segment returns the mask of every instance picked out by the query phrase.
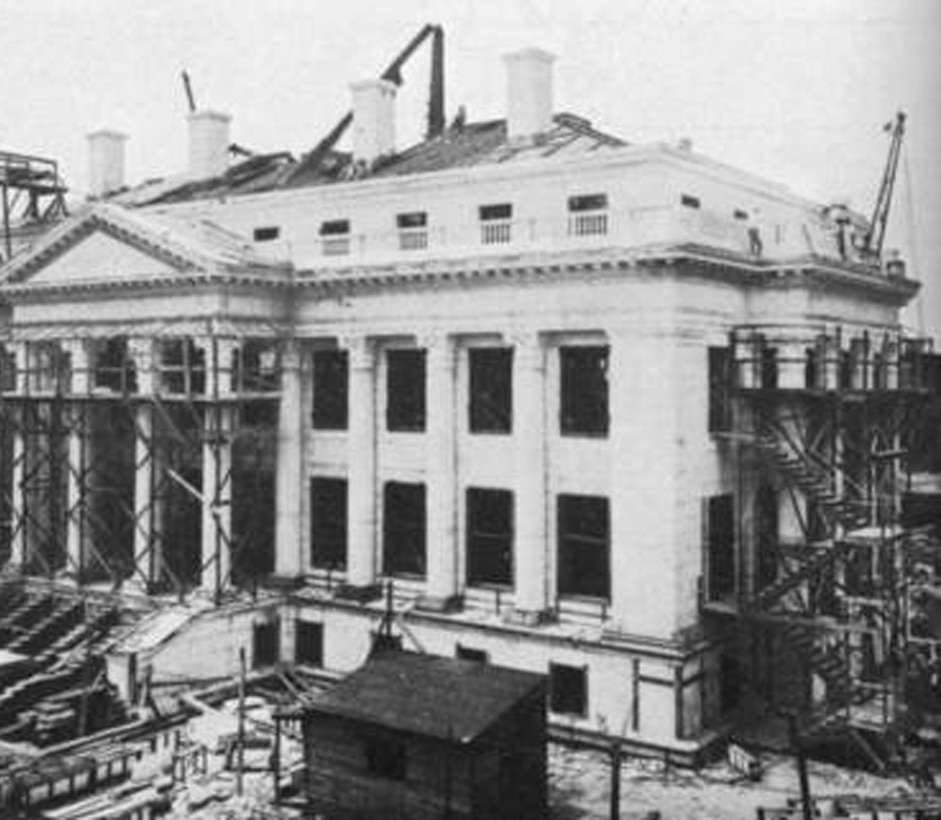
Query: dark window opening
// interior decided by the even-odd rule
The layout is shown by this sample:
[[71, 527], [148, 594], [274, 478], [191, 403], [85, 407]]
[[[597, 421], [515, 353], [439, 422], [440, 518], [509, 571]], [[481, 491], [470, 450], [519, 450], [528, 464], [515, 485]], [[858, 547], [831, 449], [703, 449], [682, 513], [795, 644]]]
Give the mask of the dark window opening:
[[814, 347], [808, 347], [805, 352], [804, 382], [807, 389], [818, 389], [822, 384], [822, 378], [823, 374], [821, 366], [821, 359], [818, 349]]
[[295, 663], [318, 667], [323, 667], [324, 628], [322, 623], [317, 623], [300, 620], [296, 620], [295, 625]]
[[252, 665], [255, 669], [272, 666], [279, 662], [279, 643], [280, 623], [277, 619], [255, 624], [253, 630], [253, 642]]
[[549, 690], [550, 710], [555, 713], [573, 715], [583, 717], [587, 715], [588, 700], [587, 685], [587, 667], [574, 667], [560, 664], [550, 663], [549, 668]]
[[730, 369], [731, 358], [729, 349], [724, 347], [708, 347], [708, 384], [709, 394], [708, 417], [708, 429], [710, 433], [727, 431], [731, 430], [732, 416], [732, 407], [729, 389], [731, 376]]
[[12, 352], [0, 347], [0, 392], [10, 392], [16, 390], [16, 357]]
[[265, 226], [261, 227], [255, 228], [253, 232], [253, 238], [255, 242], [263, 242], [272, 241], [278, 239], [280, 235], [280, 228], [276, 226]]
[[469, 396], [470, 414], [469, 425], [471, 433], [510, 433], [512, 429], [512, 371], [513, 351], [509, 348], [475, 348], [469, 350], [469, 369], [470, 373]]
[[479, 207], [479, 217], [481, 221], [501, 220], [512, 219], [512, 203], [499, 203], [501, 204], [484, 205]]
[[426, 569], [426, 502], [424, 485], [393, 482], [387, 482], [384, 488], [383, 513], [383, 570], [385, 574], [424, 577]]
[[329, 430], [346, 430], [348, 425], [348, 352], [341, 350], [316, 350], [313, 355], [313, 404], [312, 421], [314, 429]]
[[333, 220], [323, 221], [320, 226], [319, 233], [322, 236], [339, 236], [349, 234], [350, 230], [350, 221], [345, 219]]
[[853, 388], [853, 357], [849, 350], [844, 350], [839, 351], [839, 372], [838, 376], [840, 389], [846, 389]]
[[560, 347], [560, 379], [561, 383], [560, 426], [563, 435], [607, 435], [609, 424], [608, 397], [608, 373], [609, 347]]
[[680, 198], [681, 205], [688, 208], [699, 209], [701, 206], [701, 200], [697, 197], [686, 194], [682, 194]]
[[601, 194], [579, 195], [568, 197], [568, 210], [573, 213], [602, 210], [607, 208], [608, 204], [607, 194]]
[[469, 585], [490, 584], [504, 586], [513, 586], [513, 534], [514, 526], [513, 493], [509, 491], [469, 488], [466, 495], [467, 547], [467, 575]]
[[342, 570], [346, 568], [347, 538], [347, 483], [346, 479], [326, 478], [312, 478], [310, 482], [311, 520], [311, 564], [319, 569]]
[[762, 484], [758, 489], [756, 502], [757, 506], [756, 526], [757, 530], [756, 547], [757, 552], [756, 561], [757, 586], [763, 588], [777, 581], [778, 571], [777, 550], [778, 544], [779, 522], [778, 496], [774, 488], [767, 484]]
[[388, 738], [369, 738], [365, 744], [365, 751], [368, 771], [379, 777], [397, 780], [404, 780], [407, 772], [407, 756], [405, 744], [401, 741]]
[[778, 385], [778, 368], [777, 349], [772, 347], [762, 346], [760, 356], [760, 367], [761, 387], [765, 389], [776, 389]]
[[456, 658], [481, 663], [489, 663], [489, 653], [484, 650], [477, 649], [458, 644], [456, 645]]
[[276, 350], [269, 342], [248, 339], [241, 346], [232, 353], [232, 389], [236, 392], [272, 392], [278, 390], [280, 385], [279, 372], [279, 358]]
[[747, 211], [739, 209], [735, 209], [733, 212], [733, 218], [737, 220], [746, 221], [749, 219], [749, 215]]
[[739, 702], [741, 686], [741, 666], [737, 657], [733, 655], [723, 653], [720, 657], [719, 684], [720, 711], [723, 715], [727, 714], [738, 706]]
[[95, 359], [94, 376], [94, 384], [96, 388], [122, 393], [136, 391], [136, 369], [134, 363], [129, 354], [127, 339], [123, 337], [113, 337], [105, 340], [103, 345], [98, 348]]
[[709, 497], [707, 503], [706, 537], [708, 584], [707, 591], [709, 600], [720, 600], [734, 594], [735, 588], [735, 547], [734, 502], [732, 493]]
[[560, 596], [584, 596], [608, 600], [610, 593], [610, 528], [608, 499], [603, 497], [572, 495], [560, 495], [557, 500], [558, 578], [558, 591]]
[[408, 212], [396, 215], [396, 223], [398, 228], [403, 230], [412, 229], [423, 228], [427, 226], [427, 212]]
[[387, 355], [387, 404], [386, 415], [387, 429], [392, 432], [419, 432], [424, 430], [426, 414], [425, 391], [426, 358], [424, 350], [410, 349], [388, 350]]

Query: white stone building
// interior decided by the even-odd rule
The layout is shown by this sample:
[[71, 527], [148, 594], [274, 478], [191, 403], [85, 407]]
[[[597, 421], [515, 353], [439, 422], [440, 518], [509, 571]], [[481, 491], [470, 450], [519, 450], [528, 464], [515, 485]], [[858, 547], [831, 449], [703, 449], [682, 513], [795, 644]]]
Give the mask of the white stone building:
[[[586, 737], [624, 736], [629, 747], [693, 757], [726, 726], [739, 676], [722, 658], [729, 631], [709, 617], [759, 588], [753, 463], [742, 455], [746, 411], [730, 399], [730, 389], [837, 390], [843, 366], [884, 375], [852, 388], [904, 391], [899, 311], [918, 290], [899, 265], [864, 256], [824, 205], [679, 145], [626, 143], [553, 106], [551, 55], [534, 49], [509, 56], [506, 121], [452, 124], [444, 133], [405, 150], [395, 142], [395, 85], [381, 80], [354, 85], [353, 154], [331, 151], [314, 165], [275, 154], [229, 163], [229, 117], [206, 110], [190, 116], [191, 166], [183, 175], [127, 188], [122, 177], [124, 136], [106, 131], [91, 136], [94, 201], [7, 264], [0, 292], [10, 311], [4, 337], [9, 565], [71, 583], [116, 583], [166, 606], [201, 589], [219, 606], [173, 622], [172, 634], [141, 644], [157, 678], [178, 668], [209, 676], [236, 670], [238, 646], [255, 640], [255, 663], [296, 660], [343, 673], [363, 662], [387, 605], [382, 592], [389, 581], [403, 643], [550, 674], [553, 726]], [[777, 536], [799, 542], [802, 517], [779, 482], [773, 486]], [[810, 377], [809, 349], [823, 351]], [[257, 600], [229, 593], [255, 588]]]

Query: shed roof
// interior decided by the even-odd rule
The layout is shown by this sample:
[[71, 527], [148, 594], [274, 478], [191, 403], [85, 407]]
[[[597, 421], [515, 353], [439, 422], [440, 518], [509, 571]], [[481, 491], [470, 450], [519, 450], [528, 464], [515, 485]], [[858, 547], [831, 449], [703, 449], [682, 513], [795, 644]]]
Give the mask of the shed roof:
[[406, 652], [388, 652], [376, 655], [332, 688], [313, 699], [306, 711], [310, 714], [324, 714], [381, 726], [421, 736], [465, 743], [473, 741], [503, 715], [543, 684], [545, 676], [472, 661]]

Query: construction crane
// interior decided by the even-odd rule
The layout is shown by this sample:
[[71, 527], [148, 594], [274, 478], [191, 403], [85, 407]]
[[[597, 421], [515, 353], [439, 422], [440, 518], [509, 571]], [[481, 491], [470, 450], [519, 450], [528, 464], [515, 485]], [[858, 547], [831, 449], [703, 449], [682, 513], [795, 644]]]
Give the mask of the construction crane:
[[883, 130], [892, 134], [889, 152], [880, 187], [869, 225], [859, 244], [859, 250], [866, 256], [876, 259], [881, 259], [887, 224], [900, 156], [906, 120], [906, 114], [900, 111], [893, 122], [887, 123]]
[[[403, 66], [417, 49], [430, 37], [432, 38], [431, 66], [426, 138], [430, 139], [443, 133], [445, 126], [444, 55], [444, 31], [441, 25], [426, 24], [380, 75], [382, 79], [401, 87], [404, 81], [401, 72]], [[334, 127], [315, 147], [296, 168], [291, 178], [296, 177], [311, 169], [317, 168], [326, 156], [334, 147], [352, 123], [353, 113], [350, 111], [345, 114]]]

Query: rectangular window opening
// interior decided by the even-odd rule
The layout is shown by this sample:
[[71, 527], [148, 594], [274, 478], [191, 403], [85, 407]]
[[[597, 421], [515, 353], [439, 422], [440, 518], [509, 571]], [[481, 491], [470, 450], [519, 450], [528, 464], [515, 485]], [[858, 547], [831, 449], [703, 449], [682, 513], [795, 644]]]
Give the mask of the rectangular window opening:
[[732, 493], [709, 497], [706, 501], [706, 530], [705, 534], [707, 555], [707, 591], [708, 599], [714, 601], [725, 599], [735, 594], [735, 540], [734, 499]]
[[680, 201], [682, 206], [694, 209], [699, 209], [701, 206], [701, 200], [697, 197], [686, 194], [681, 194]]
[[549, 690], [550, 710], [554, 713], [584, 717], [588, 714], [587, 667], [575, 667], [561, 664], [549, 663]]
[[467, 549], [467, 578], [470, 585], [492, 585], [511, 588], [513, 582], [514, 499], [511, 491], [503, 490], [468, 488], [466, 495]]
[[609, 502], [605, 496], [558, 495], [557, 502], [558, 579], [558, 592], [560, 596], [572, 596], [608, 600], [610, 596], [610, 525]]
[[337, 570], [345, 570], [347, 549], [347, 499], [348, 485], [345, 479], [318, 477], [310, 479], [311, 529], [311, 564], [318, 569]]
[[568, 200], [569, 222], [569, 234], [573, 236], [584, 236], [605, 235], [608, 231], [608, 199], [606, 194], [572, 195]]
[[730, 430], [732, 421], [730, 389], [730, 364], [731, 360], [729, 348], [724, 347], [708, 347], [708, 384], [709, 394], [708, 417], [708, 429], [709, 433], [726, 432]]
[[367, 740], [365, 746], [366, 761], [369, 772], [379, 777], [396, 780], [404, 780], [407, 772], [407, 756], [405, 743], [397, 739], [372, 737]]
[[346, 219], [322, 221], [319, 231], [323, 255], [327, 256], [348, 254], [350, 250], [350, 221]]
[[348, 381], [349, 361], [348, 352], [344, 350], [316, 350], [313, 355], [313, 406], [312, 421], [314, 429], [327, 430], [346, 430], [348, 425]]
[[323, 624], [301, 620], [296, 620], [295, 625], [295, 663], [318, 667], [323, 667], [323, 657], [324, 631]]
[[278, 239], [280, 235], [280, 227], [276, 226], [264, 226], [255, 228], [253, 232], [253, 240], [256, 242], [266, 242]]
[[387, 350], [386, 360], [387, 366], [387, 390], [386, 425], [389, 432], [420, 432], [425, 429], [426, 411], [425, 381], [426, 369], [426, 352], [420, 349]]
[[383, 502], [383, 571], [386, 575], [424, 578], [426, 570], [426, 496], [424, 484], [389, 482], [384, 485]]
[[494, 433], [503, 434], [512, 432], [512, 372], [513, 352], [512, 348], [471, 348], [469, 352], [470, 383], [469, 388], [469, 428], [472, 433]]
[[737, 220], [743, 221], [747, 221], [749, 219], [749, 215], [747, 211], [740, 209], [734, 209], [733, 212], [733, 218]]
[[455, 654], [458, 659], [466, 660], [485, 664], [489, 662], [489, 653], [484, 650], [468, 647], [461, 644], [457, 644]]
[[511, 242], [512, 222], [512, 204], [507, 203], [480, 206], [479, 214], [482, 244], [505, 244]]
[[560, 347], [560, 380], [561, 384], [560, 427], [562, 435], [607, 436], [609, 426], [608, 393], [608, 378], [609, 348], [605, 346]]

